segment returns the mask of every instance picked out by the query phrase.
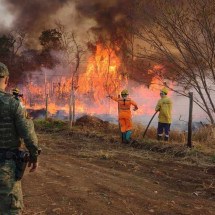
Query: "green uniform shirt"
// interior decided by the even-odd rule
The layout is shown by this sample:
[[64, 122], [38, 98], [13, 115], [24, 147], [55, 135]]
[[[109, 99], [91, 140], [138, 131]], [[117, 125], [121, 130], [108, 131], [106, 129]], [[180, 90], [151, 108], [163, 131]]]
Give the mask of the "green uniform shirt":
[[26, 147], [29, 151], [31, 155], [32, 160], [36, 159], [38, 155], [38, 140], [34, 129], [34, 125], [32, 120], [26, 118], [26, 110], [21, 106], [20, 102], [13, 98], [13, 96], [1, 90], [0, 91], [0, 148], [7, 149], [15, 149], [19, 148], [21, 143], [20, 139], [21, 137], [24, 141]]
[[159, 117], [158, 115], [159, 121], [159, 122], [164, 123], [169, 123], [169, 125], [172, 121], [172, 103], [171, 99], [165, 96], [159, 100], [155, 109], [157, 111], [159, 111]]

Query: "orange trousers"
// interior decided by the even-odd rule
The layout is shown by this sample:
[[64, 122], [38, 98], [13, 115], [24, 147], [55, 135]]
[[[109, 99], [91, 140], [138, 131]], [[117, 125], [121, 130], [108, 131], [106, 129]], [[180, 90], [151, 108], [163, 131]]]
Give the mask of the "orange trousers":
[[119, 120], [121, 131], [121, 132], [125, 132], [131, 130], [132, 130], [132, 123], [130, 110], [129, 112], [122, 111], [124, 112], [119, 113]]

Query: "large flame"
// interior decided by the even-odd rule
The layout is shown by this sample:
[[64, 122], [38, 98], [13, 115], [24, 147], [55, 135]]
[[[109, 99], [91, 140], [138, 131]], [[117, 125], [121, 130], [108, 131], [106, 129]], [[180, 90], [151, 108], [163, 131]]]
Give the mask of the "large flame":
[[96, 102], [101, 103], [105, 96], [116, 92], [120, 89], [122, 82], [122, 77], [119, 70], [120, 66], [120, 60], [116, 55], [114, 50], [106, 48], [104, 48], [99, 44], [96, 49], [96, 53], [89, 58], [86, 71], [83, 76], [81, 76], [79, 83], [79, 93], [92, 93], [93, 91], [93, 96]]
[[[162, 84], [159, 78], [155, 76], [152, 81], [152, 83], [148, 89], [144, 86], [129, 84], [122, 75], [120, 68], [122, 68], [120, 59], [116, 54], [115, 50], [110, 48], [106, 48], [100, 44], [97, 44], [95, 53], [91, 55], [87, 61], [86, 71], [80, 71], [77, 83], [75, 87], [76, 113], [99, 114], [106, 114], [117, 115], [117, 104], [106, 97], [109, 95], [113, 95], [117, 96], [126, 85], [129, 88], [131, 97], [139, 104], [139, 110], [136, 114], [153, 114], [155, 104], [159, 98], [159, 91], [162, 86]], [[43, 84], [30, 81], [24, 88], [24, 92], [27, 108], [36, 109], [45, 109], [45, 100], [48, 100], [48, 110], [51, 115], [55, 114], [59, 111], [64, 111], [67, 115], [69, 112], [69, 102], [71, 90], [71, 85], [72, 79], [67, 76], [54, 75], [54, 76], [48, 79], [44, 78]], [[162, 70], [162, 65], [158, 65], [147, 72], [151, 73], [155, 70]]]
[[93, 55], [89, 58], [87, 63], [86, 72], [81, 75], [79, 81], [79, 87], [77, 93], [79, 95], [84, 95], [80, 98], [84, 101], [84, 107], [83, 109], [87, 112], [104, 114], [108, 113], [112, 113], [112, 106], [107, 98], [108, 95], [117, 94], [122, 86], [124, 81], [120, 72], [120, 64], [121, 66], [120, 60], [117, 56], [114, 50], [109, 48], [105, 48], [100, 44], [98, 44], [96, 50], [95, 55]]

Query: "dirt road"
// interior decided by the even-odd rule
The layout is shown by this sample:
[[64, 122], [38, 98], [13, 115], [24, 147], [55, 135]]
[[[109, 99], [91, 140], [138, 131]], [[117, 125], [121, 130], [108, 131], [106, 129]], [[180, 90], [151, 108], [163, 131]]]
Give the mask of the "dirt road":
[[24, 200], [26, 208], [24, 214], [48, 214], [52, 215], [56, 214], [79, 215], [123, 215], [127, 214], [136, 215], [154, 214], [161, 215], [191, 214], [196, 215], [200, 215], [215, 214], [215, 171], [214, 167], [192, 165], [180, 158], [180, 160], [166, 155], [133, 148], [112, 143], [103, 142], [98, 139], [100, 138], [77, 135], [54, 133], [40, 133], [39, 138], [43, 148], [43, 152], [40, 158], [40, 167], [37, 173], [27, 173], [23, 181], [24, 196]]

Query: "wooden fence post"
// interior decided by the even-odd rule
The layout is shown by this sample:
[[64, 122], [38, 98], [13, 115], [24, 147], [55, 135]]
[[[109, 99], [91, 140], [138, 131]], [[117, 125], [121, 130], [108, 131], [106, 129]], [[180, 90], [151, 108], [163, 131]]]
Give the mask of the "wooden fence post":
[[189, 106], [189, 114], [188, 129], [188, 136], [187, 143], [187, 147], [191, 148], [192, 146], [192, 121], [193, 105], [193, 92], [189, 92], [189, 101], [190, 99]]
[[45, 120], [49, 119], [48, 118], [48, 100], [47, 85], [47, 80], [46, 69], [44, 72], [44, 80], [45, 84], [44, 82], [45, 86]]
[[46, 99], [45, 106], [46, 104], [45, 111], [45, 120], [49, 119], [48, 118], [48, 94], [46, 94]]

